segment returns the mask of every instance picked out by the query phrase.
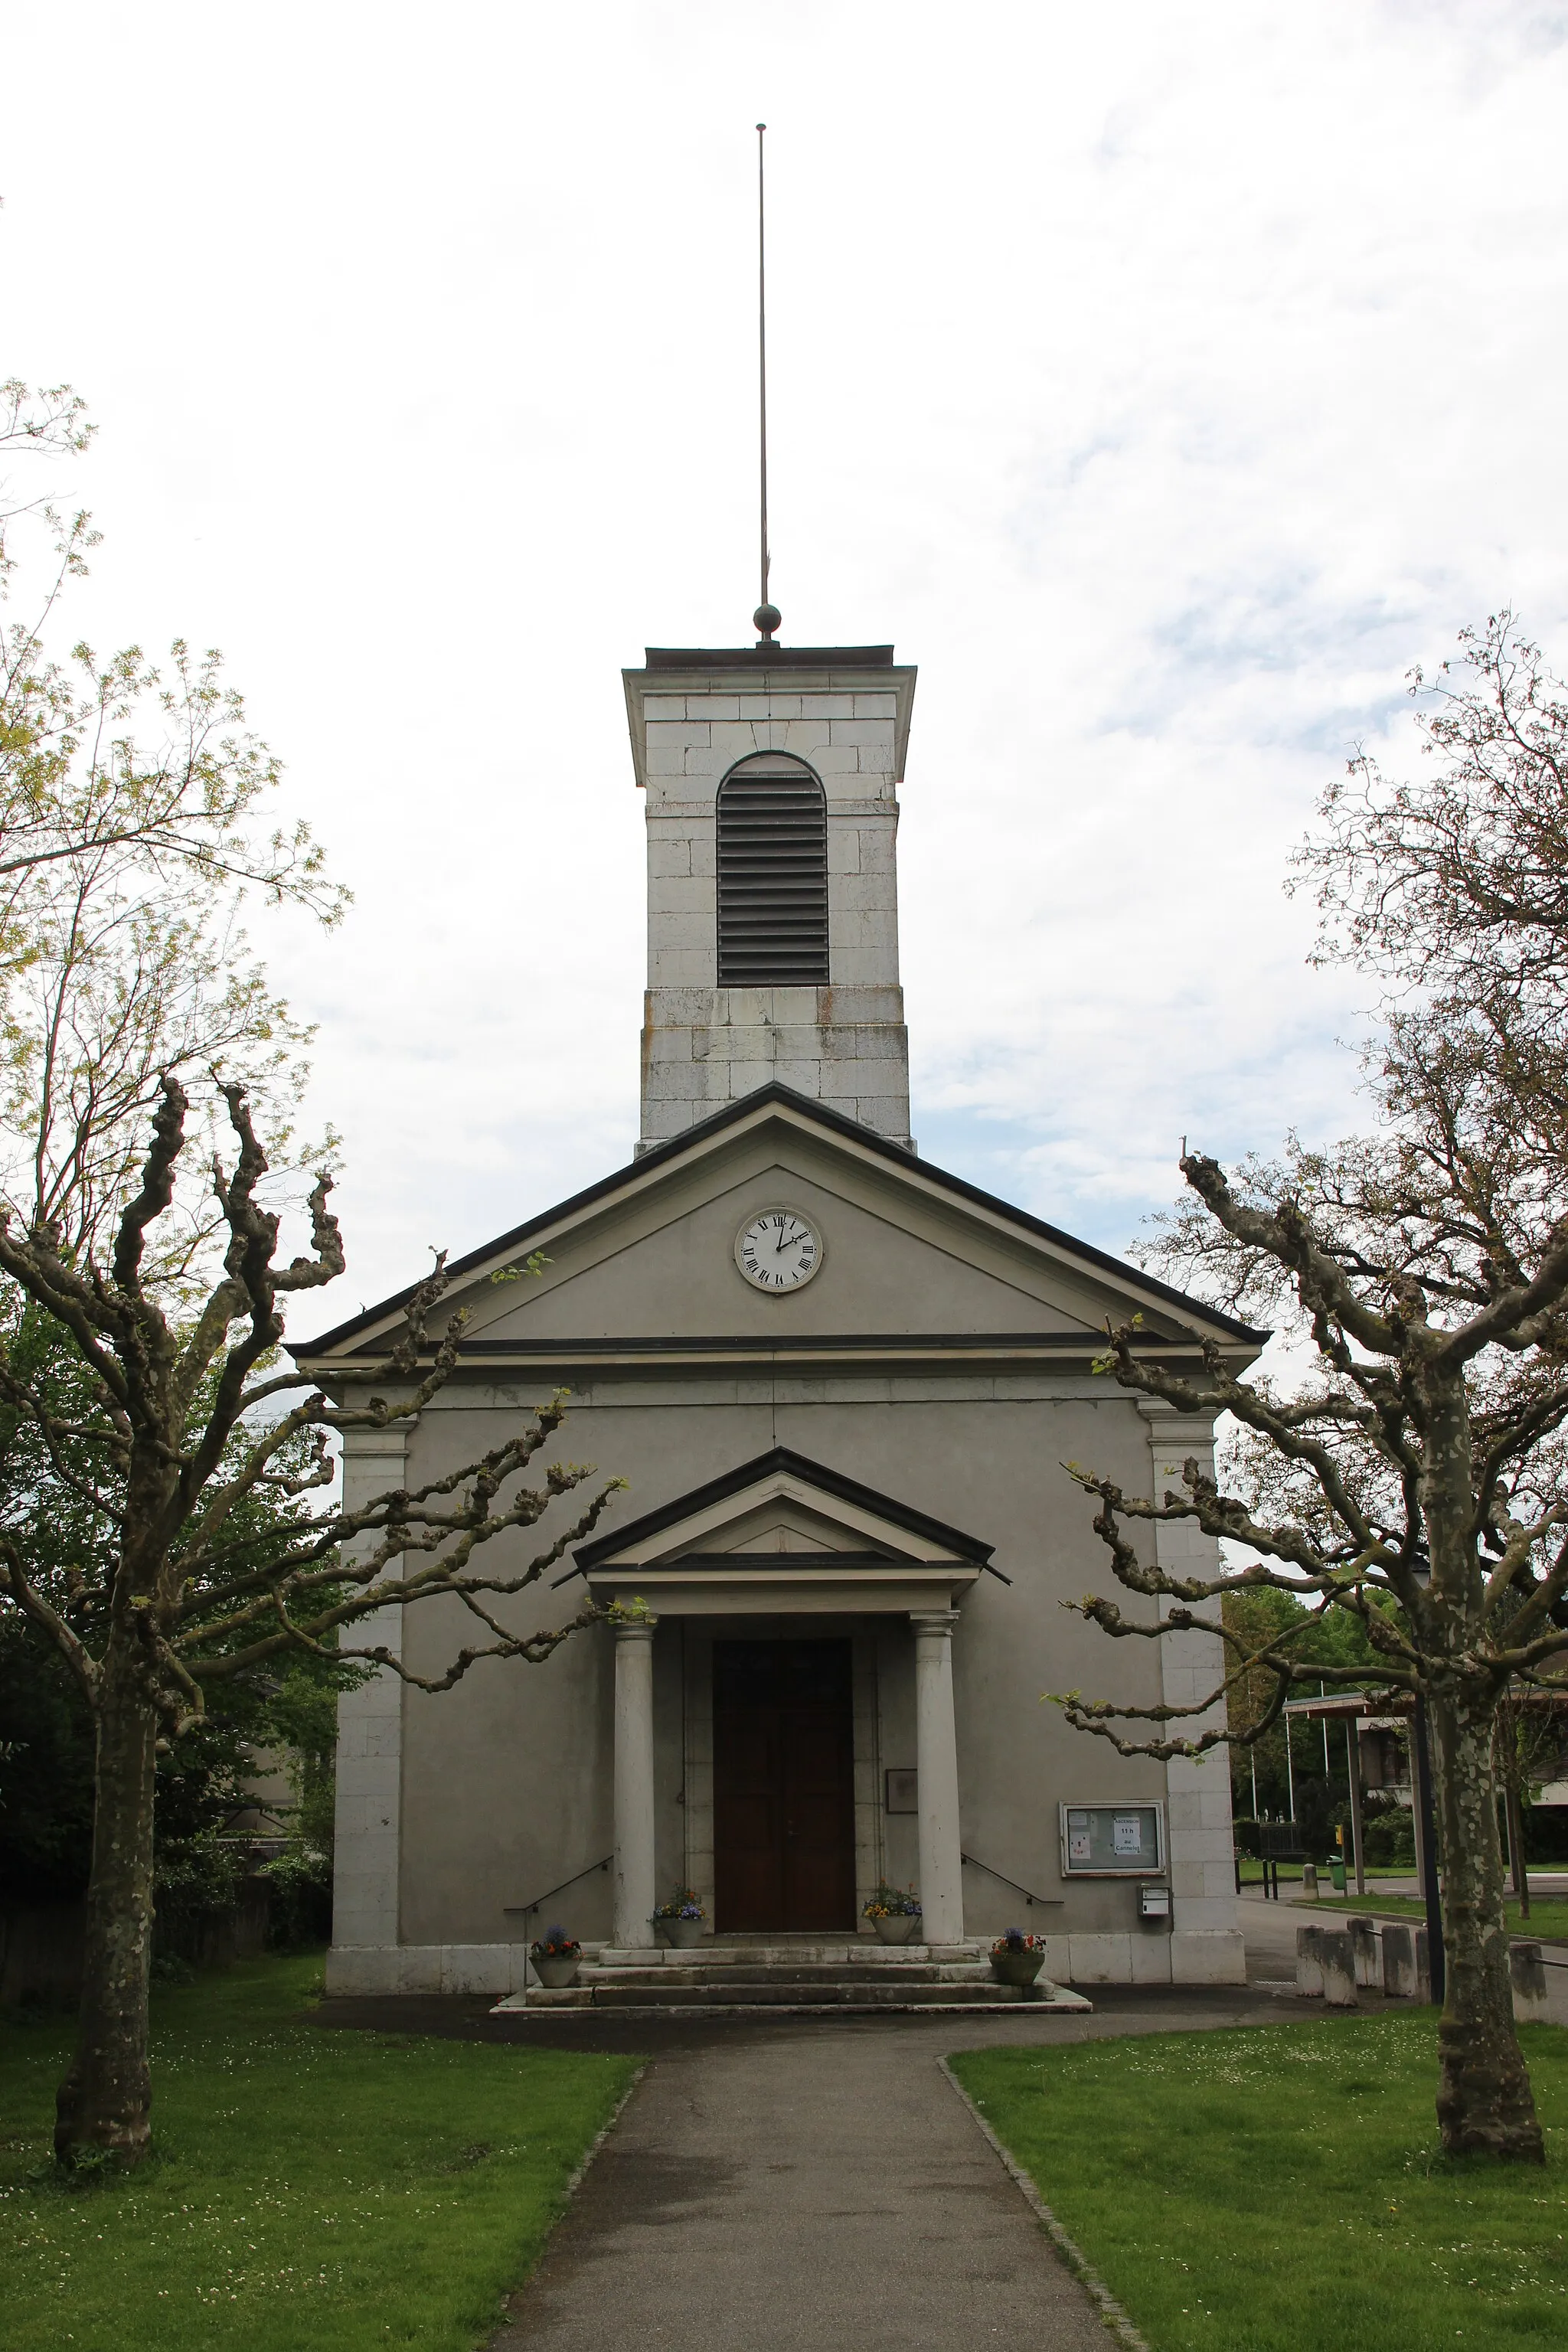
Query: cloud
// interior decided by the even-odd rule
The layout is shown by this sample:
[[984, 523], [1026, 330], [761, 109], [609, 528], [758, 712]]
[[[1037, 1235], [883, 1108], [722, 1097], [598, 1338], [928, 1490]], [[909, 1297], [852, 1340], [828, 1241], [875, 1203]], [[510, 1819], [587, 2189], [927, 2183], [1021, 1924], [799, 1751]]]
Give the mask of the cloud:
[[676, 12], [622, 0], [550, 20], [475, 1], [442, 20], [398, 5], [361, 18], [284, 6], [258, 23], [167, 8], [148, 23], [91, 0], [68, 57], [42, 21], [16, 28], [4, 252], [14, 285], [12, 367], [87, 391], [106, 429], [82, 477], [109, 536], [84, 609], [93, 635], [220, 642], [359, 903], [337, 940], [279, 932], [280, 976], [321, 1024], [316, 1094], [350, 1144], [344, 1209], [364, 1296], [405, 1278], [429, 1241], [468, 1244], [600, 1174], [631, 1146], [643, 955], [640, 824], [616, 671], [645, 644], [737, 641], [754, 601], [752, 123], [771, 127], [773, 587], [795, 642], [895, 640], [921, 667], [901, 843], [902, 920], [920, 1137], [930, 1153], [1113, 1246], [1170, 1193], [1181, 1133], [1225, 1153], [1353, 1122], [1355, 987], [1305, 969], [1312, 911], [1279, 886], [1319, 790], [1362, 739], [1408, 759], [1403, 672], [1507, 597], [1560, 652], [1568, 642], [1568, 465], [1560, 427], [1568, 245], [1559, 152], [1568, 79], [1563, 14], [1531, 7], [1153, 5], [797, 5], [783, 22], [699, 0]]

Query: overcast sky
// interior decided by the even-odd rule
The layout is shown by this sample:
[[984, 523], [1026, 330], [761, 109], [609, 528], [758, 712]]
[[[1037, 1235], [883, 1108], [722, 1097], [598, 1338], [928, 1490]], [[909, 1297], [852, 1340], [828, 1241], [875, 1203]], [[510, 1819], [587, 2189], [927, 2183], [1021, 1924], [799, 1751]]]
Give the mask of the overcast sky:
[[254, 928], [298, 1006], [321, 1023], [315, 1105], [344, 1132], [350, 1271], [332, 1318], [415, 1274], [427, 1243], [467, 1248], [622, 1162], [636, 1135], [644, 852], [618, 673], [645, 646], [747, 642], [754, 583], [754, 121], [769, 126], [773, 587], [787, 642], [893, 642], [920, 669], [901, 835], [902, 921], [917, 1134], [926, 1155], [1111, 1248], [1173, 1192], [1182, 1134], [1223, 1155], [1352, 1123], [1354, 988], [1305, 969], [1311, 912], [1279, 887], [1319, 790], [1363, 740], [1411, 764], [1404, 673], [1505, 599], [1566, 660], [1568, 9], [1523, 5], [995, 5], [613, 0], [596, 7], [276, 5], [266, 11], [79, 2], [8, 26], [0, 241], [7, 373], [77, 384], [103, 426], [74, 481], [107, 535], [71, 623], [99, 642], [218, 644], [357, 905], [330, 942], [263, 915]]

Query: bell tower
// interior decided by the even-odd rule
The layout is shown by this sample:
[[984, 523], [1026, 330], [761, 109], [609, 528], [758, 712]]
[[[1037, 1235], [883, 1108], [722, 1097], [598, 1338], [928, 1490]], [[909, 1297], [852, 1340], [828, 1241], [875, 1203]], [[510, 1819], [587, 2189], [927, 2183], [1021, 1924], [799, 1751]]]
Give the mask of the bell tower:
[[910, 1150], [908, 1049], [899, 963], [896, 875], [897, 787], [903, 773], [916, 668], [894, 664], [892, 646], [781, 647], [767, 635], [753, 648], [647, 651], [645, 667], [623, 672], [637, 782], [647, 796], [648, 965], [643, 1033], [639, 1152], [679, 1134], [724, 1106], [771, 1082], [784, 1083]]

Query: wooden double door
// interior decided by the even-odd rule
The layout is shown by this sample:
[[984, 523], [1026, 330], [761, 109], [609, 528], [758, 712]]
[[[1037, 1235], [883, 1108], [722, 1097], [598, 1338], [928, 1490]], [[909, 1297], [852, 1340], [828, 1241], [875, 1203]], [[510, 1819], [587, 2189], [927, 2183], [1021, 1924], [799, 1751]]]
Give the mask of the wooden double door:
[[852, 1932], [856, 1924], [851, 1645], [848, 1640], [716, 1641], [713, 1653], [715, 1932], [796, 1931]]

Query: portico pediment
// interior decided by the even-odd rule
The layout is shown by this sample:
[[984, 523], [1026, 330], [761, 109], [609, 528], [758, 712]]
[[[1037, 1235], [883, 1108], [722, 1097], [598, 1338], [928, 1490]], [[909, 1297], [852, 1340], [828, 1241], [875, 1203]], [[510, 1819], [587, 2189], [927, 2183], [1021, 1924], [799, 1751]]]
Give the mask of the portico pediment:
[[625, 1604], [640, 1598], [657, 1613], [881, 1612], [950, 1607], [989, 1566], [992, 1546], [780, 1446], [577, 1549], [575, 1568], [597, 1600]]

